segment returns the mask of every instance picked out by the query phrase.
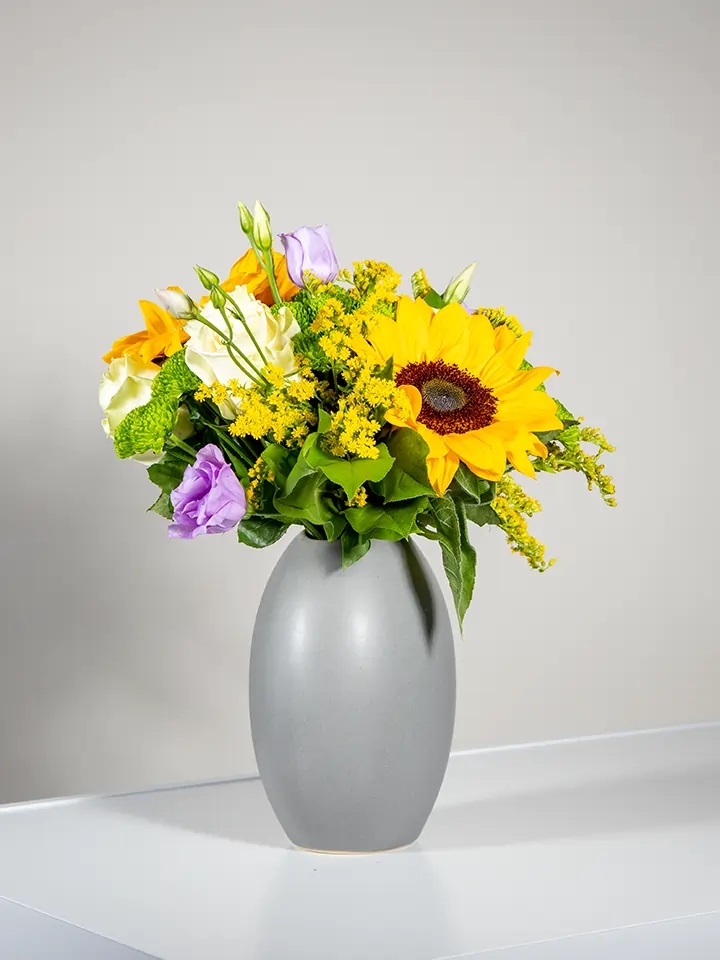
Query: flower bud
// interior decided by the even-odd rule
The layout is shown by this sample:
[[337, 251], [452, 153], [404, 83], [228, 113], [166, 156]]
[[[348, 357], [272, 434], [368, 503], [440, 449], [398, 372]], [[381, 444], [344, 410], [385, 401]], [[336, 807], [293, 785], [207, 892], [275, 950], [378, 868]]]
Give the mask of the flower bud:
[[445, 305], [456, 302], [459, 303], [463, 301], [469, 292], [471, 279], [477, 265], [473, 263], [466, 268], [453, 280], [450, 283], [443, 294], [442, 299]]
[[305, 284], [304, 276], [307, 271], [324, 283], [330, 282], [336, 278], [339, 268], [337, 260], [326, 225], [314, 227], [302, 226], [292, 233], [279, 235], [285, 252], [288, 274], [295, 285], [302, 288]]
[[260, 202], [256, 201], [254, 212], [254, 220], [252, 230], [253, 238], [254, 242], [259, 249], [264, 252], [270, 251], [272, 247], [272, 238], [269, 215]]
[[238, 210], [241, 228], [246, 236], [251, 237], [253, 230], [253, 218], [247, 206], [239, 200], [238, 205]]
[[163, 309], [178, 319], [187, 319], [194, 316], [194, 306], [192, 301], [186, 294], [179, 290], [170, 288], [166, 289], [161, 289], [155, 288], [156, 297]]
[[216, 309], [220, 309], [227, 299], [227, 295], [223, 289], [219, 286], [213, 286], [210, 292], [210, 299], [213, 305]]
[[197, 265], [194, 268], [200, 281], [205, 289], [210, 290], [215, 286], [219, 284], [219, 277], [211, 271], [210, 271]]

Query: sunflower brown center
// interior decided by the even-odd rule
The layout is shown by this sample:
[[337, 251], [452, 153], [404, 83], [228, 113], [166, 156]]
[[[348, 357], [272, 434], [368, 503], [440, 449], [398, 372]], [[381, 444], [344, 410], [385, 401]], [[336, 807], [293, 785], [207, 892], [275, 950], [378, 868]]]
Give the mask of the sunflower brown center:
[[434, 378], [423, 383], [421, 390], [423, 401], [428, 404], [436, 413], [447, 413], [454, 412], [464, 407], [467, 401], [466, 394], [462, 388], [456, 384], [439, 378]]
[[448, 364], [441, 360], [409, 363], [396, 374], [396, 384], [401, 385], [413, 385], [420, 391], [423, 401], [418, 420], [438, 434], [463, 433], [487, 426], [493, 421], [497, 408], [497, 400], [492, 391], [481, 383], [475, 376], [453, 364]]

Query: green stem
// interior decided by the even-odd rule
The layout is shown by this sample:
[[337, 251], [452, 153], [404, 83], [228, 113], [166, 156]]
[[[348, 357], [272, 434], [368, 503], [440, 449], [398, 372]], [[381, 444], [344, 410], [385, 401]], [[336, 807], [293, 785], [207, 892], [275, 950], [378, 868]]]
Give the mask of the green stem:
[[258, 381], [253, 374], [243, 367], [242, 363], [236, 358], [238, 356], [253, 367], [252, 363], [237, 348], [231, 339], [225, 334], [214, 324], [199, 312], [195, 315], [195, 319], [202, 323], [218, 335], [223, 343], [227, 348], [230, 357], [238, 368], [257, 386], [261, 386], [263, 381], [267, 384], [268, 382], [263, 376], [261, 381]]
[[194, 462], [197, 456], [197, 451], [189, 445], [174, 435], [171, 435], [169, 439], [172, 444], [192, 457], [192, 462]]
[[276, 304], [282, 304], [282, 298], [280, 295], [276, 280], [274, 268], [274, 260], [272, 250], [263, 253], [262, 264], [267, 274], [272, 293]]
[[[234, 309], [238, 318], [243, 325], [258, 353], [264, 365], [268, 364], [267, 358], [254, 335], [241, 310], [234, 299], [230, 295], [226, 293], [226, 298]], [[228, 322], [226, 316], [226, 322]]]
[[228, 443], [237, 452], [239, 456], [243, 457], [250, 466], [254, 464], [258, 458], [258, 454], [252, 448], [250, 444], [245, 438], [235, 437], [229, 433], [228, 428], [207, 420], [200, 415], [199, 419], [201, 423], [212, 430], [216, 433], [221, 433]]

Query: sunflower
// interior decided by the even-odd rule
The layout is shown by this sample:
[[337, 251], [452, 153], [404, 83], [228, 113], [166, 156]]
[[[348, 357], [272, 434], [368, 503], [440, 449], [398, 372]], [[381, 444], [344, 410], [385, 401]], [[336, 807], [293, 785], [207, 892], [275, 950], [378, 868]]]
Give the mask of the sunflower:
[[508, 461], [520, 472], [532, 477], [536, 474], [528, 455], [546, 457], [547, 449], [534, 432], [563, 428], [556, 414], [557, 404], [546, 392], [537, 389], [550, 374], [558, 372], [549, 366], [519, 370], [530, 341], [530, 332], [517, 336], [503, 324], [496, 329], [484, 315], [469, 315], [460, 304], [451, 304], [435, 312], [425, 301], [400, 297], [395, 318], [382, 317], [368, 338], [379, 363], [384, 364], [393, 357], [395, 382], [407, 396], [408, 404], [404, 411], [397, 407], [385, 414], [389, 423], [416, 430], [429, 445], [428, 464], [429, 479], [440, 497], [445, 493], [461, 462], [480, 478], [496, 481], [502, 477]]

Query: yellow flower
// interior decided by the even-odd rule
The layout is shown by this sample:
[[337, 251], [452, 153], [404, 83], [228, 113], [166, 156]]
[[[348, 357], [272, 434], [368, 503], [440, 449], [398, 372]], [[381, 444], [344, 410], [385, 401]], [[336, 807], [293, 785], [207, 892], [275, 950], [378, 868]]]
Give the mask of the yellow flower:
[[[270, 285], [266, 272], [260, 264], [254, 251], [250, 249], [230, 268], [229, 275], [220, 285], [226, 292], [231, 293], [239, 286], [246, 286], [249, 293], [266, 305], [271, 306], [274, 302]], [[292, 282], [288, 274], [285, 258], [281, 253], [273, 252], [276, 280], [279, 292], [284, 301], [290, 300], [299, 290]], [[209, 300], [209, 296], [205, 295], [198, 302], [201, 309]]]
[[536, 474], [528, 455], [546, 457], [547, 449], [534, 432], [563, 428], [556, 414], [556, 402], [538, 387], [555, 369], [547, 367], [519, 370], [530, 341], [530, 332], [518, 337], [504, 324], [495, 329], [485, 315], [469, 316], [460, 304], [451, 304], [436, 312], [422, 300], [400, 297], [395, 319], [381, 316], [369, 337], [377, 362], [383, 364], [393, 356], [395, 383], [405, 392], [411, 408], [410, 416], [397, 407], [386, 414], [387, 421], [395, 425], [409, 427], [419, 432], [429, 445], [428, 468], [430, 480], [438, 495], [444, 495], [461, 461], [477, 476], [497, 482], [503, 475], [507, 460], [519, 471], [531, 477]]
[[189, 336], [184, 332], [182, 321], [177, 319], [153, 302], [141, 300], [139, 305], [145, 319], [146, 329], [126, 336], [117, 340], [103, 358], [106, 363], [123, 356], [130, 357], [147, 364], [160, 357], [168, 357], [179, 351]]

